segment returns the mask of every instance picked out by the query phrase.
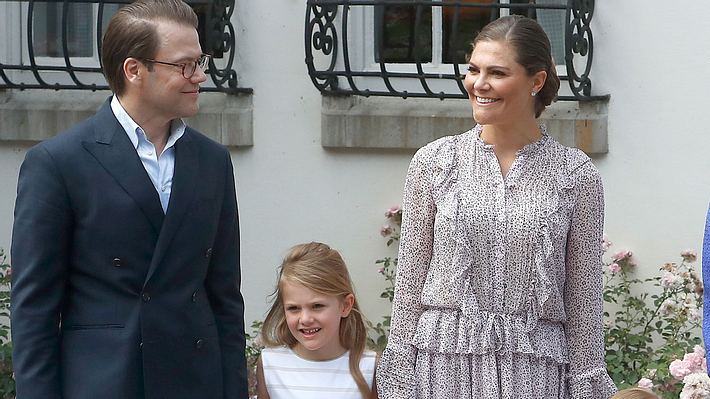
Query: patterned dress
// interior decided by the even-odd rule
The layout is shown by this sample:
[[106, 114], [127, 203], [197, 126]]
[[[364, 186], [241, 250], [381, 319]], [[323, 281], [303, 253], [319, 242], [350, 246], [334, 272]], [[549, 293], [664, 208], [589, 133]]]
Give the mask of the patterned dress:
[[542, 125], [543, 138], [522, 148], [504, 179], [492, 146], [482, 142], [480, 125], [467, 133], [438, 139], [416, 152], [409, 168], [404, 190], [402, 235], [389, 341], [376, 375], [380, 399], [426, 398], [457, 399], [607, 399], [617, 391], [605, 368], [602, 311], [602, 267], [603, 191], [599, 173], [582, 150], [564, 147], [548, 136]]

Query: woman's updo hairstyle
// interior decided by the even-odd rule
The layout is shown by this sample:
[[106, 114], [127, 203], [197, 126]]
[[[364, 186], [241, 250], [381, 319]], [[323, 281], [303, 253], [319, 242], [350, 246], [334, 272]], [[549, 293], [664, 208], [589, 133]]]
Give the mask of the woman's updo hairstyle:
[[551, 52], [551, 47], [548, 37], [540, 25], [532, 19], [517, 15], [512, 15], [499, 18], [486, 25], [476, 37], [471, 45], [475, 47], [480, 41], [502, 41], [507, 43], [514, 49], [518, 63], [524, 67], [530, 76], [542, 70], [548, 74], [544, 85], [535, 97], [535, 118], [539, 117], [546, 107], [556, 98], [560, 85], [560, 80], [557, 75]]

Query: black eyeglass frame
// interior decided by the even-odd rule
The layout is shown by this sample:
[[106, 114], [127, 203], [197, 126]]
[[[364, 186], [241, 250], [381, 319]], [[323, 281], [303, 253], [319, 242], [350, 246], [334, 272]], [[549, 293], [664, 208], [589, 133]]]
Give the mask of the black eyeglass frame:
[[[190, 79], [194, 74], [198, 67], [204, 72], [207, 70], [210, 61], [212, 57], [210, 54], [201, 54], [199, 59], [184, 63], [173, 63], [161, 61], [156, 60], [147, 58], [142, 60], [147, 62], [180, 67], [181, 67], [182, 71], [182, 76], [186, 79]], [[189, 66], [193, 67], [189, 74], [186, 73], [188, 65]]]

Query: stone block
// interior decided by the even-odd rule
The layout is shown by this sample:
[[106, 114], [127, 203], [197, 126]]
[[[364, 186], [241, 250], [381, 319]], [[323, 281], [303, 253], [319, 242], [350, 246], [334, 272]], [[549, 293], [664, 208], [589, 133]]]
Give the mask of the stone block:
[[[0, 92], [0, 141], [21, 141], [38, 142], [54, 136], [94, 114], [106, 100], [110, 93], [106, 91], [94, 92], [65, 90], [61, 91], [43, 90], [29, 90], [23, 91], [7, 90]], [[252, 95], [230, 95], [219, 93], [203, 93], [200, 97], [200, 111], [195, 117], [185, 119], [189, 125], [224, 145], [235, 147], [253, 145]]]
[[[475, 125], [468, 100], [447, 100], [412, 98], [407, 99], [380, 97], [367, 98], [354, 96], [323, 96], [321, 117], [322, 137], [322, 146], [332, 148], [377, 148], [416, 149], [440, 137], [461, 133]], [[579, 148], [589, 154], [600, 154], [608, 152], [607, 139], [607, 102], [558, 102], [551, 105], [540, 117], [541, 122], [546, 124], [549, 134], [565, 145]]]

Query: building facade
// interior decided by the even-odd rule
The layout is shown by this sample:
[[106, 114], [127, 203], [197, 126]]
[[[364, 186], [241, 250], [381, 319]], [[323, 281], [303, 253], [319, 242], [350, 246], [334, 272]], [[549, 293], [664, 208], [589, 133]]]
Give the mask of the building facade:
[[[214, 70], [234, 71], [238, 80], [207, 84], [215, 90], [201, 94], [201, 113], [188, 122], [230, 148], [235, 166], [240, 214], [243, 280], [247, 322], [263, 318], [275, 281], [277, 264], [290, 246], [304, 241], [323, 241], [340, 250], [350, 267], [365, 314], [375, 321], [389, 312], [388, 303], [378, 296], [385, 285], [373, 261], [395, 252], [379, 234], [386, 208], [400, 203], [406, 167], [415, 149], [438, 136], [460, 133], [473, 125], [468, 101], [463, 98], [454, 78], [437, 80], [438, 75], [454, 75], [463, 46], [472, 39], [477, 22], [491, 17], [490, 10], [458, 9], [460, 29], [453, 29], [455, 7], [425, 7], [352, 5], [346, 13], [344, 5], [319, 6], [317, 1], [295, 0], [264, 1], [194, 2], [204, 22], [222, 12], [229, 22], [224, 30], [233, 37], [233, 48], [210, 48], [223, 55], [215, 60]], [[592, 156], [604, 179], [606, 200], [606, 232], [617, 248], [633, 250], [643, 276], [656, 275], [658, 266], [677, 258], [681, 249], [700, 249], [710, 189], [705, 173], [710, 170], [709, 101], [705, 94], [710, 86], [710, 47], [703, 38], [710, 36], [710, 24], [703, 1], [683, 0], [665, 7], [638, 0], [619, 2], [597, 1], [588, 29], [594, 34], [589, 90], [581, 95], [566, 85], [562, 95], [570, 98], [557, 102], [543, 116], [553, 135], [566, 144], [580, 147]], [[59, 90], [28, 87], [38, 82], [31, 70], [5, 70], [10, 80], [27, 84], [0, 89], [0, 246], [9, 249], [17, 174], [27, 148], [91, 114], [111, 94], [105, 90], [79, 90], [63, 87], [77, 84], [67, 71], [40, 71], [47, 85], [60, 84]], [[116, 5], [99, 6], [96, 2], [64, 12], [45, 3], [0, 1], [1, 64], [67, 66], [66, 51], [82, 85], [105, 85], [97, 72], [79, 70], [96, 68], [99, 24]], [[568, 72], [564, 34], [569, 20], [566, 1], [540, 1], [535, 15], [551, 36], [561, 74]], [[585, 71], [587, 58], [575, 53], [576, 73]], [[417, 46], [413, 51], [401, 42], [401, 36], [416, 37]], [[61, 41], [62, 24], [71, 20], [66, 40]], [[390, 86], [386, 85], [381, 66], [385, 65]], [[516, 12], [504, 6], [496, 12]]]

